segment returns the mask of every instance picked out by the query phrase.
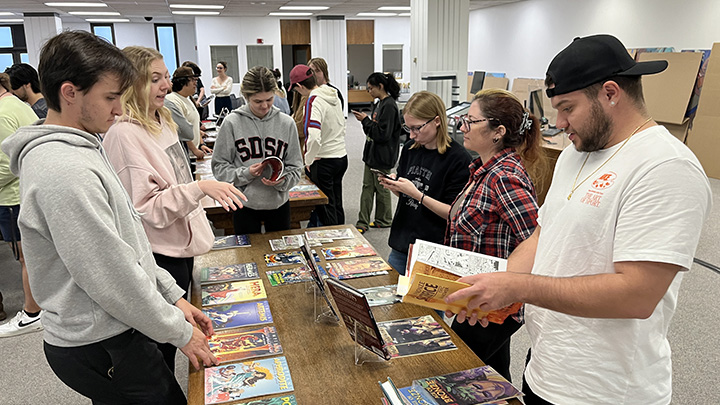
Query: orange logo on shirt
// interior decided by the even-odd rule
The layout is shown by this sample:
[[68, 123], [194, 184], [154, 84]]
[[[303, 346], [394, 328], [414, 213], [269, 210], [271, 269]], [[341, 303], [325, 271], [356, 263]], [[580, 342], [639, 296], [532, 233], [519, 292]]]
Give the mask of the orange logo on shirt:
[[612, 186], [617, 176], [614, 172], [610, 172], [603, 174], [593, 181], [592, 187], [596, 189], [603, 190], [608, 188]]

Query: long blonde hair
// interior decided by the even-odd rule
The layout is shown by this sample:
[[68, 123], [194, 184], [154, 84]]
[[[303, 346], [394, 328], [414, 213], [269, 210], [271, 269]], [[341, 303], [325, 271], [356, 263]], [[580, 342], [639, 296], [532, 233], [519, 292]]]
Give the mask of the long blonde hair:
[[[137, 75], [133, 83], [123, 94], [121, 98], [123, 106], [124, 118], [135, 120], [139, 122], [148, 132], [154, 135], [159, 135], [162, 130], [161, 125], [149, 114], [149, 95], [152, 77], [151, 66], [152, 62], [159, 59], [163, 59], [162, 54], [155, 49], [138, 46], [129, 46], [123, 49], [123, 53], [129, 58], [137, 71]], [[177, 126], [174, 122], [169, 109], [163, 106], [157, 112], [167, 125], [176, 130]]]
[[[448, 130], [445, 105], [441, 98], [435, 94], [427, 91], [420, 91], [413, 94], [403, 110], [403, 114], [408, 114], [418, 119], [427, 121], [439, 116], [440, 124], [437, 128], [436, 138], [438, 154], [444, 154], [450, 146], [451, 140]], [[419, 143], [414, 143], [410, 148], [416, 148], [420, 147]]]

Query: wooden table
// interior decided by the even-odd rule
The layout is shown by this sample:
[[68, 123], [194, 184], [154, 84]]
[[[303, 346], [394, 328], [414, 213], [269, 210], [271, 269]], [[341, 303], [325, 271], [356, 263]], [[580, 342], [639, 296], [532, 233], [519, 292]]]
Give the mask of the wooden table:
[[[342, 404], [349, 405], [381, 404], [381, 392], [377, 381], [385, 381], [389, 375], [399, 388], [411, 385], [413, 380], [469, 369], [484, 364], [450, 328], [443, 324], [459, 349], [435, 353], [394, 359], [388, 362], [368, 363], [358, 367], [354, 363], [354, 342], [341, 322], [336, 325], [313, 322], [313, 293], [307, 294], [305, 283], [272, 287], [263, 273], [268, 269], [264, 262], [264, 254], [272, 252], [268, 240], [291, 234], [301, 234], [303, 230], [288, 231], [250, 235], [251, 247], [212, 251], [196, 258], [192, 294], [192, 304], [200, 307], [199, 269], [203, 267], [226, 265], [244, 262], [254, 262], [258, 264], [277, 331], [287, 359], [298, 403], [302, 405]], [[430, 314], [439, 320], [438, 314], [427, 308], [400, 303], [372, 308], [377, 321], [393, 320]], [[188, 404], [195, 405], [204, 404], [204, 372], [195, 370], [190, 364], [188, 382]], [[349, 284], [359, 288], [397, 283], [397, 272], [389, 275], [348, 280]], [[366, 241], [354, 228], [350, 227], [358, 240]], [[327, 228], [342, 228], [348, 225], [341, 225]], [[516, 400], [511, 404], [521, 404]], [[323, 244], [327, 247], [333, 244]]]
[[547, 171], [543, 180], [543, 188], [536, 188], [536, 192], [538, 204], [540, 207], [543, 203], [551, 183], [554, 170], [559, 155], [565, 148], [571, 144], [567, 136], [564, 132], [562, 132], [552, 137], [545, 137], [543, 138], [552, 143], [550, 143], [543, 141], [543, 149], [546, 154], [548, 166]]

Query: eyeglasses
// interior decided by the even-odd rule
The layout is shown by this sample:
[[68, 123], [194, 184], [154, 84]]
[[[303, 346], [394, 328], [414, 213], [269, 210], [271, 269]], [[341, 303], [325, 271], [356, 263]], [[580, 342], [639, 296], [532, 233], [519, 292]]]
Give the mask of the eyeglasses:
[[403, 130], [409, 133], [416, 132], [414, 133], [419, 133], [423, 127], [424, 127], [431, 122], [437, 118], [437, 116], [436, 116], [427, 121], [423, 124], [419, 126], [415, 127], [410, 127], [404, 124], [402, 126]]
[[486, 121], [495, 120], [494, 118], [487, 118], [475, 120], [470, 120], [468, 116], [464, 115], [460, 117], [457, 128], [460, 129], [464, 127], [468, 127], [468, 131], [470, 129], [472, 124], [474, 124]]

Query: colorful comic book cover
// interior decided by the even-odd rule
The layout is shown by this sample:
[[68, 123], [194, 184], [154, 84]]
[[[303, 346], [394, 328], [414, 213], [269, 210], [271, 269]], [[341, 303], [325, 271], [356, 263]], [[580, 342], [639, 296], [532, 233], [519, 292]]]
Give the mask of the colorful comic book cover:
[[223, 249], [239, 247], [247, 247], [251, 246], [250, 241], [248, 235], [230, 235], [228, 236], [219, 236], [215, 237], [215, 240], [213, 245], [212, 250], [216, 250]]
[[257, 329], [244, 331], [226, 331], [217, 333], [208, 339], [209, 346], [218, 361], [222, 363], [280, 354], [283, 352], [275, 327], [271, 326], [268, 326]]
[[301, 282], [312, 281], [312, 278], [309, 272], [305, 266], [300, 266], [300, 267], [276, 270], [267, 270], [266, 275], [272, 287], [275, 286], [298, 283]]
[[392, 267], [381, 258], [376, 256], [374, 257], [367, 257], [342, 261], [328, 262], [328, 272], [333, 276], [339, 279], [346, 279], [385, 274], [392, 270]]
[[377, 306], [393, 304], [401, 301], [401, 297], [397, 293], [397, 285], [393, 284], [394, 285], [389, 285], [359, 289], [366, 297], [370, 306]]
[[239, 327], [253, 326], [272, 323], [273, 319], [267, 300], [250, 302], [227, 305], [216, 306], [203, 309], [202, 311], [211, 319], [214, 331]]
[[[281, 253], [265, 254], [265, 262], [268, 267], [279, 266], [294, 264], [304, 264], [303, 257], [300, 252], [295, 251], [293, 252], [285, 252]], [[319, 258], [315, 255], [315, 261], [319, 263]]]
[[523, 394], [490, 366], [485, 366], [440, 376], [421, 379], [413, 381], [412, 385], [428, 402], [441, 400], [443, 404], [454, 405], [473, 405], [493, 403], [519, 397]]
[[435, 402], [429, 402], [421, 396], [423, 395], [419, 392], [417, 388], [411, 387], [398, 388], [398, 392], [404, 397], [410, 405], [435, 405]]
[[201, 276], [200, 280], [202, 284], [220, 282], [224, 282], [255, 279], [259, 278], [258, 269], [257, 265], [254, 263], [243, 263], [224, 266], [202, 268], [200, 272]]
[[387, 352], [393, 357], [409, 356], [447, 350], [457, 349], [456, 345], [451, 340], [449, 335], [439, 323], [430, 315], [425, 316], [382, 322], [378, 324]]
[[283, 356], [222, 365], [205, 369], [205, 404], [215, 404], [273, 394], [290, 392], [294, 390], [286, 358]]
[[297, 405], [296, 399], [294, 395], [287, 395], [289, 396], [274, 397], [274, 398], [255, 400], [238, 404], [239, 405]]
[[326, 248], [321, 249], [326, 260], [333, 260], [369, 256], [374, 256], [377, 254], [370, 245], [361, 243], [350, 245], [344, 245]]
[[234, 282], [205, 285], [201, 287], [201, 297], [203, 306], [223, 304], [256, 300], [261, 299], [265, 299], [266, 295], [262, 281], [258, 278], [257, 280], [239, 281]]

